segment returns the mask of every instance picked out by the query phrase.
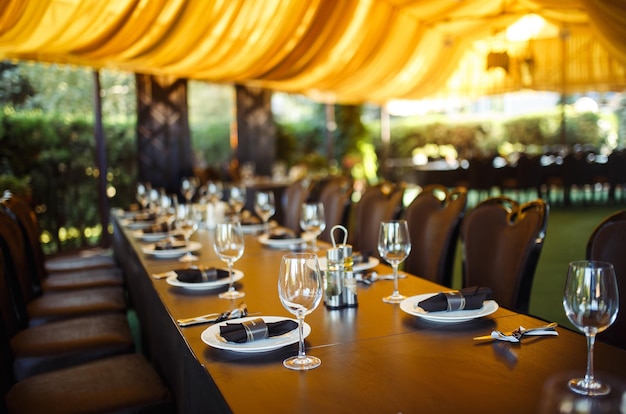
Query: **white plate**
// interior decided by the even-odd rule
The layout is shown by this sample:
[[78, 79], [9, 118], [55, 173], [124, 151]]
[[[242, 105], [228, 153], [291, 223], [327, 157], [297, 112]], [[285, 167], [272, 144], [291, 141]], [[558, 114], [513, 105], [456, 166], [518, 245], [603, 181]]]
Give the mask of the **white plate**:
[[405, 312], [412, 315], [417, 316], [430, 321], [444, 323], [450, 323], [463, 322], [489, 315], [495, 312], [499, 306], [494, 300], [488, 300], [483, 302], [483, 307], [479, 309], [445, 312], [428, 312], [419, 307], [414, 306], [418, 303], [437, 294], [438, 293], [429, 293], [410, 297], [404, 300], [400, 304], [400, 308]]
[[148, 245], [142, 248], [142, 251], [146, 254], [161, 258], [171, 258], [178, 257], [184, 255], [187, 251], [191, 252], [199, 250], [202, 246], [199, 242], [191, 241], [186, 247], [182, 248], [171, 249], [155, 250], [155, 244]]
[[128, 228], [132, 230], [137, 230], [147, 228], [152, 226], [157, 223], [156, 222], [155, 220], [137, 221], [135, 221], [131, 219], [123, 219], [125, 220], [120, 220], [120, 224], [123, 226]]
[[143, 230], [136, 230], [132, 233], [135, 238], [140, 239], [146, 242], [156, 242], [164, 239], [170, 235], [166, 232], [160, 232], [144, 233]]
[[[192, 290], [208, 290], [213, 289], [227, 285], [230, 283], [230, 278], [228, 277], [209, 282], [195, 283], [191, 283], [183, 282], [177, 279], [177, 275], [173, 270], [170, 275], [166, 279], [167, 283], [172, 286], [179, 287]], [[240, 270], [233, 269], [233, 281], [236, 282], [242, 279], [244, 275]]]
[[306, 242], [309, 242], [316, 236], [312, 233], [303, 232], [299, 238], [285, 239], [270, 239], [268, 234], [263, 234], [258, 237], [259, 242], [264, 245], [271, 247], [287, 247]]
[[242, 224], [241, 227], [243, 233], [246, 234], [254, 234], [260, 232], [264, 230], [264, 224], [260, 223], [262, 224], [248, 224], [246, 225]]
[[[222, 323], [213, 325], [204, 330], [201, 335], [203, 342], [212, 347], [227, 350], [244, 353], [251, 353], [271, 351], [298, 342], [299, 336], [297, 328], [283, 335], [246, 343], [234, 343], [228, 342], [221, 338], [219, 326], [224, 326], [227, 322]], [[291, 318], [272, 316], [263, 316], [262, 319], [266, 322], [274, 322]], [[303, 324], [303, 335], [305, 339], [310, 334], [311, 330], [310, 326], [305, 321]], [[258, 318], [259, 317], [248, 317], [229, 321], [228, 322], [235, 322], [239, 323]]]
[[[366, 270], [372, 268], [376, 266], [380, 263], [379, 259], [370, 256], [367, 263], [358, 263], [353, 266], [353, 271], [358, 272]], [[321, 271], [325, 271], [327, 267], [327, 257], [319, 257], [318, 260], [319, 266]]]

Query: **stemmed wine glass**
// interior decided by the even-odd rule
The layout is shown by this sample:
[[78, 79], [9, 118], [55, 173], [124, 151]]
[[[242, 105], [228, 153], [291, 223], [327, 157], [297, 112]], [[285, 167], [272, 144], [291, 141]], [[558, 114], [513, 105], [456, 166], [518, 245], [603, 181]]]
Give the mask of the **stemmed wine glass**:
[[208, 181], [206, 187], [206, 193], [209, 203], [215, 206], [223, 197], [223, 186], [222, 182], [218, 181]]
[[312, 241], [312, 251], [318, 251], [317, 243], [317, 239], [326, 227], [323, 203], [319, 203], [311, 202], [309, 203], [304, 203], [301, 210], [300, 223], [301, 228], [305, 231], [314, 234]]
[[255, 200], [255, 211], [263, 221], [265, 232], [268, 233], [269, 231], [269, 225], [268, 227], [269, 218], [275, 214], [275, 207], [274, 196], [273, 192], [269, 191], [260, 191], [256, 193]]
[[191, 262], [199, 260], [195, 255], [193, 255], [189, 249], [190, 238], [193, 234], [198, 228], [199, 224], [190, 208], [185, 209], [178, 209], [178, 215], [176, 219], [176, 228], [182, 232], [187, 250], [186, 254], [181, 257], [178, 261], [185, 262]]
[[186, 209], [189, 210], [189, 206], [193, 197], [198, 189], [200, 183], [198, 178], [194, 176], [184, 177], [181, 180], [180, 190], [183, 197], [186, 201]]
[[411, 245], [408, 227], [406, 220], [382, 221], [379, 234], [378, 249], [380, 256], [392, 266], [393, 270], [394, 290], [392, 295], [383, 298], [383, 301], [389, 303], [399, 303], [406, 298], [399, 293], [398, 284], [398, 267], [400, 263], [404, 261], [409, 254], [411, 249]]
[[148, 208], [150, 201], [151, 184], [147, 183], [139, 182], [136, 187], [136, 198], [144, 211]]
[[303, 326], [305, 316], [313, 311], [320, 303], [322, 296], [322, 282], [317, 255], [310, 253], [293, 253], [282, 256], [278, 284], [278, 292], [282, 304], [286, 309], [297, 317], [299, 334], [299, 350], [298, 355], [285, 359], [283, 365], [288, 368], [295, 370], [306, 370], [318, 367], [321, 363], [320, 359], [314, 356], [306, 355], [305, 350]]
[[245, 296], [245, 293], [236, 290], [234, 285], [233, 266], [234, 262], [242, 257], [244, 250], [244, 239], [242, 230], [239, 222], [225, 222], [216, 224], [215, 235], [213, 247], [217, 255], [228, 264], [230, 283], [228, 291], [219, 294], [218, 296], [223, 299], [237, 299]]
[[244, 186], [232, 185], [229, 190], [229, 198], [228, 202], [233, 211], [235, 216], [239, 216], [245, 204], [246, 200], [246, 189]]
[[618, 288], [614, 268], [610, 263], [594, 261], [577, 261], [570, 262], [564, 291], [563, 304], [568, 319], [580, 330], [585, 334], [587, 341], [587, 367], [585, 377], [572, 379], [568, 383], [569, 388], [576, 393], [588, 396], [607, 395], [610, 391], [610, 386], [595, 379], [593, 369], [593, 352], [596, 334], [605, 330], [614, 322], [617, 316], [619, 305]]

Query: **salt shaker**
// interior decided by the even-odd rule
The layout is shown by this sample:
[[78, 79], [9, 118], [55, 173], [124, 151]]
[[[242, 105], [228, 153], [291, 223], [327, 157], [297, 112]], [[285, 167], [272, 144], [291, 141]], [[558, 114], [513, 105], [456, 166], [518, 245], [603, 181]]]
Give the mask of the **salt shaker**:
[[357, 286], [357, 282], [353, 270], [353, 250], [351, 245], [343, 244], [344, 245], [337, 246], [343, 250], [344, 264], [343, 275], [344, 275], [342, 295], [343, 303], [345, 307], [358, 307]]

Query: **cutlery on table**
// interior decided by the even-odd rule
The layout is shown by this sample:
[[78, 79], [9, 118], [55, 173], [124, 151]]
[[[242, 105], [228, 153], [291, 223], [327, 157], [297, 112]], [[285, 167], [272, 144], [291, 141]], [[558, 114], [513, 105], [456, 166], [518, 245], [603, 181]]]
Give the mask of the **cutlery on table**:
[[554, 336], [559, 335], [555, 328], [559, 325], [555, 322], [534, 328], [528, 329], [521, 326], [513, 331], [507, 332], [503, 332], [494, 330], [490, 335], [475, 337], [473, 339], [478, 341], [491, 340], [501, 340], [511, 342], [519, 342], [522, 337], [526, 335], [542, 336], [543, 335], [552, 335]]
[[198, 324], [209, 323], [216, 323], [231, 319], [235, 319], [244, 317], [248, 316], [248, 312], [246, 304], [242, 302], [237, 308], [227, 311], [219, 313], [212, 313], [204, 315], [194, 317], [190, 318], [178, 319], [177, 322], [179, 326], [184, 327]]
[[[370, 284], [379, 280], [393, 280], [393, 274], [383, 275], [378, 275], [378, 273], [374, 271], [362, 274], [357, 272], [356, 278], [357, 282], [361, 282], [369, 285]], [[402, 273], [398, 274], [398, 279], [406, 278], [406, 274]]]

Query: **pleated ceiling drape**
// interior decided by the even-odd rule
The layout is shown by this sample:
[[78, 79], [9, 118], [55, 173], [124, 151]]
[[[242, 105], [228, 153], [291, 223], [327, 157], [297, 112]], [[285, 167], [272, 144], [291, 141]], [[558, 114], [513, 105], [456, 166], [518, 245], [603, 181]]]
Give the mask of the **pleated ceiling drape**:
[[[321, 101], [345, 103], [375, 102], [382, 103], [392, 99], [418, 99], [441, 93], [462, 93], [478, 86], [486, 93], [491, 93], [488, 86], [477, 85], [480, 78], [458, 73], [462, 61], [467, 59], [475, 41], [493, 36], [526, 14], [536, 13], [557, 27], [598, 44], [608, 63], [604, 63], [603, 88], [622, 86], [626, 61], [626, 0], [234, 0], [1, 0], [0, 5], [0, 58], [62, 63], [203, 80], [220, 83], [234, 83], [304, 94]], [[533, 60], [534, 70], [540, 71], [539, 47]], [[511, 80], [504, 90], [528, 86]], [[542, 89], [555, 87], [548, 84], [534, 86]], [[617, 79], [608, 82], [607, 75]]]

